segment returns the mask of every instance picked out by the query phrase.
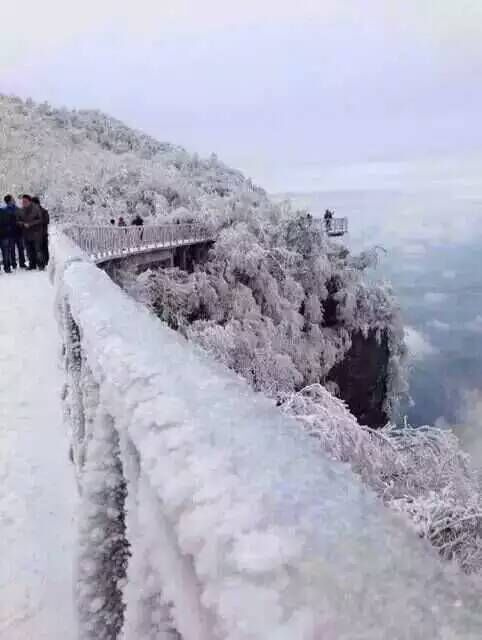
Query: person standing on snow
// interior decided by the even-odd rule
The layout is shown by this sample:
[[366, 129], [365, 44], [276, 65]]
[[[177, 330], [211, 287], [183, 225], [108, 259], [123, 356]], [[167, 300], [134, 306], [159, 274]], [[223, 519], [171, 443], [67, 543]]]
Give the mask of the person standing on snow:
[[14, 198], [9, 194], [4, 197], [4, 201], [6, 205], [6, 210], [9, 211], [15, 222], [13, 233], [10, 241], [11, 257], [11, 267], [16, 270], [17, 266], [17, 258], [16, 253], [18, 253], [18, 261], [20, 268], [24, 269], [26, 268], [25, 255], [25, 250], [23, 232], [19, 222], [19, 209], [16, 204]]
[[44, 267], [48, 265], [49, 259], [49, 242], [48, 229], [50, 221], [49, 214], [47, 210], [42, 206], [38, 197], [33, 197], [32, 202], [38, 206], [41, 212], [42, 218], [42, 230], [41, 249], [43, 258], [42, 259], [42, 263]]
[[11, 212], [8, 208], [2, 208], [0, 211], [0, 247], [2, 258], [3, 268], [6, 273], [11, 273], [12, 268], [11, 255], [11, 246], [16, 229], [16, 219], [15, 214]]
[[28, 269], [32, 271], [38, 267], [41, 271], [44, 267], [42, 249], [43, 218], [39, 206], [33, 202], [31, 196], [24, 194], [22, 197], [22, 208], [20, 211], [19, 219], [23, 230], [25, 242], [29, 263]]

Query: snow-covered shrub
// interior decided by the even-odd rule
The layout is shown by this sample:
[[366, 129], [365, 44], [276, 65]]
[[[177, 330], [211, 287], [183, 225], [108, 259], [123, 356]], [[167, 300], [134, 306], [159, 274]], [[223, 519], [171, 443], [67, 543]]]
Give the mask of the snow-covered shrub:
[[471, 469], [469, 459], [462, 451], [455, 435], [450, 431], [431, 427], [415, 428], [398, 428], [391, 425], [376, 431], [358, 424], [341, 402], [320, 385], [312, 385], [295, 394], [287, 394], [282, 400], [282, 409], [288, 415], [296, 417], [303, 429], [319, 443], [320, 449], [332, 459], [350, 464], [351, 468], [371, 487], [390, 509], [402, 513], [418, 535], [430, 541], [445, 559], [455, 559], [467, 573], [482, 572], [482, 500], [480, 476]]

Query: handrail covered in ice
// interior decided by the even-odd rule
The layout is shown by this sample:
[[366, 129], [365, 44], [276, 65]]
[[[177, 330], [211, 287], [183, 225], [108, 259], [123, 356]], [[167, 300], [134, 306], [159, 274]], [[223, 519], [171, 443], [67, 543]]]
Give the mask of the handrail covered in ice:
[[104, 639], [179, 638], [190, 640], [353, 640], [479, 639], [482, 622], [479, 594], [466, 576], [442, 565], [437, 555], [363, 487], [347, 466], [327, 459], [294, 419], [284, 416], [270, 400], [255, 392], [239, 377], [211, 359], [123, 292], [64, 233], [52, 235], [52, 274], [56, 287], [66, 378], [64, 397], [80, 491], [77, 601], [82, 640]]
[[90, 257], [93, 261], [98, 263], [129, 255], [141, 253], [157, 249], [179, 247], [212, 241], [216, 238], [213, 231], [208, 225], [198, 224], [165, 224], [161, 225], [131, 226], [122, 227], [108, 226], [91, 226], [69, 225], [63, 228], [64, 233]]

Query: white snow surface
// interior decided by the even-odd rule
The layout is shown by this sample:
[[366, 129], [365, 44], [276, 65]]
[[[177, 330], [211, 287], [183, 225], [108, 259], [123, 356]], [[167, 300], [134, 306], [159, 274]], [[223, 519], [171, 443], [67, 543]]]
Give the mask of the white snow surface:
[[[127, 476], [129, 492], [127, 520], [136, 562], [128, 571], [127, 618], [134, 620], [137, 603], [142, 602], [142, 619], [159, 620], [163, 613], [155, 594], [168, 605], [174, 622], [185, 640], [365, 640], [480, 639], [482, 625], [479, 584], [450, 565], [443, 565], [428, 544], [417, 539], [402, 520], [387, 511], [346, 466], [321, 456], [315, 442], [266, 398], [183, 339], [129, 297], [94, 265], [78, 260], [68, 262], [69, 245], [57, 237], [56, 276], [61, 299], [67, 299], [81, 335], [82, 351], [101, 390], [102, 411], [111, 416], [122, 441], [130, 448]], [[171, 637], [151, 634], [144, 637]]]
[[0, 640], [68, 640], [76, 638], [72, 589], [72, 568], [74, 556], [74, 516], [76, 491], [72, 466], [69, 460], [67, 435], [64, 431], [60, 397], [62, 377], [57, 364], [59, 343], [58, 332], [53, 314], [53, 291], [46, 274], [21, 272], [9, 275], [0, 273]]

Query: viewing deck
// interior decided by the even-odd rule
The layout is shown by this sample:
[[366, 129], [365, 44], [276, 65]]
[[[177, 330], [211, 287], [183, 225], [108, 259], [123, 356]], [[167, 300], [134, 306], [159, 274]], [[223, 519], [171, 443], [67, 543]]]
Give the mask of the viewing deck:
[[330, 220], [324, 220], [323, 222], [324, 228], [328, 236], [333, 237], [340, 237], [348, 233], [348, 218], [344, 217], [342, 218], [333, 218]]

